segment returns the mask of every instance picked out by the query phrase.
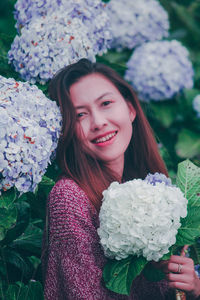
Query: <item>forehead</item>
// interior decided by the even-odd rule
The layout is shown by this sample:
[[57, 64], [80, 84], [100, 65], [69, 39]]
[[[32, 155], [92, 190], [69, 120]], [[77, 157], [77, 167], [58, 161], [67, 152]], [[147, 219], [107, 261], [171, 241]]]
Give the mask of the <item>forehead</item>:
[[77, 82], [73, 84], [70, 88], [70, 94], [72, 102], [76, 105], [83, 101], [93, 101], [97, 99], [103, 95], [104, 94], [111, 94], [115, 95], [119, 97], [121, 95], [118, 90], [111, 81], [104, 76], [98, 73], [94, 73], [96, 74], [91, 74], [83, 77]]

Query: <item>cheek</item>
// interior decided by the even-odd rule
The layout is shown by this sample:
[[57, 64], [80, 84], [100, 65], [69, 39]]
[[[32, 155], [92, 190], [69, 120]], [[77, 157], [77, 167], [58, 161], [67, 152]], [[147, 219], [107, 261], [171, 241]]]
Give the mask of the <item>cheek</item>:
[[77, 122], [76, 128], [76, 132], [78, 139], [79, 139], [83, 142], [87, 137], [89, 131], [89, 127], [86, 121], [83, 120], [82, 122]]

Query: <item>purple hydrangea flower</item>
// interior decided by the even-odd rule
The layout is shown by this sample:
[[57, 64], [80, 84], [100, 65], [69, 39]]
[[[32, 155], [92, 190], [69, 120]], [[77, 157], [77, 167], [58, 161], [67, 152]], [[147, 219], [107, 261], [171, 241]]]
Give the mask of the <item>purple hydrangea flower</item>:
[[154, 101], [159, 101], [169, 99], [185, 88], [192, 88], [193, 84], [193, 77], [194, 73], [192, 65], [189, 59], [189, 54], [187, 50], [180, 42], [175, 40], [171, 41], [160, 41], [145, 43], [137, 48], [136, 48], [127, 64], [127, 70], [124, 78], [129, 81], [137, 92], [140, 99], [147, 102], [151, 100]]
[[157, 182], [161, 183], [162, 182], [166, 183], [165, 184], [165, 185], [170, 186], [172, 186], [172, 183], [170, 178], [169, 178], [165, 175], [161, 173], [155, 172], [157, 173], [151, 174], [150, 173], [145, 177], [145, 181], [146, 181], [151, 184], [154, 185], [156, 185]]
[[82, 58], [87, 58], [95, 62], [95, 54], [93, 50], [92, 44], [88, 38], [86, 26], [78, 18], [68, 19], [62, 11], [57, 12], [51, 15], [34, 19], [28, 26], [23, 28], [20, 36], [16, 36], [11, 46], [11, 49], [8, 53], [9, 60], [13, 65], [16, 71], [20, 73], [23, 79], [31, 82], [32, 83], [39, 82], [42, 84], [46, 82], [53, 77], [54, 74], [63, 67], [75, 62]]
[[109, 18], [106, 12], [105, 5], [101, 0], [36, 0], [18, 0], [15, 5], [15, 10], [14, 14], [16, 21], [17, 19], [16, 27], [20, 33], [22, 27], [27, 26], [32, 20], [42, 16], [46, 16], [51, 14], [59, 10], [64, 14], [66, 19], [70, 19], [77, 18], [82, 21], [87, 28], [88, 39], [92, 42], [95, 53], [101, 54], [105, 52], [110, 45], [111, 37]]
[[193, 108], [196, 112], [197, 113], [197, 117], [200, 118], [200, 95], [197, 95], [193, 100], [192, 104]]
[[14, 186], [22, 193], [30, 191], [34, 191], [37, 185], [41, 180], [49, 163], [51, 162], [51, 158], [55, 151], [61, 127], [61, 114], [55, 102], [49, 100], [36, 86], [32, 86], [27, 83], [18, 82], [11, 78], [8, 79], [0, 76], [0, 191], [9, 189]]
[[169, 24], [168, 15], [164, 8], [160, 5], [158, 1], [154, 0], [112, 0], [107, 4], [107, 9], [111, 24], [111, 28], [113, 36], [113, 40], [111, 44], [112, 48], [116, 48], [120, 50], [123, 48], [127, 48], [131, 49], [148, 41], [152, 41], [159, 40], [163, 38], [168, 36]]

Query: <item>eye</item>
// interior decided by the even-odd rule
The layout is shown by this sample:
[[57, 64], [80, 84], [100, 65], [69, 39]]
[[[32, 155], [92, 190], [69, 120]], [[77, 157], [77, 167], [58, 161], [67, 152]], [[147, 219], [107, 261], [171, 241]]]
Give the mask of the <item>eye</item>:
[[103, 106], [107, 106], [113, 102], [109, 100], [107, 100], [102, 103]]
[[81, 113], [77, 113], [77, 119], [79, 119], [85, 115], [87, 113], [83, 112], [79, 112]]

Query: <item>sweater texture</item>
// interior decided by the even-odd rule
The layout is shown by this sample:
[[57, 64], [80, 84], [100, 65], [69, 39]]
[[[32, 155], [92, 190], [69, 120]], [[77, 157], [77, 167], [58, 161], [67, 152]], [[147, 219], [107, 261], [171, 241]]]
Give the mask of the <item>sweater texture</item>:
[[44, 278], [44, 288], [45, 300], [109, 300], [113, 299], [124, 300], [171, 300], [175, 299], [174, 290], [168, 288], [167, 281], [163, 280], [159, 282], [148, 282], [141, 273], [133, 282], [130, 296], [120, 295], [110, 291], [105, 287], [102, 278], [102, 271], [107, 259], [104, 254], [99, 241], [99, 237], [97, 231], [99, 224], [98, 214], [97, 214], [84, 191], [71, 179], [60, 179], [55, 185], [50, 193], [47, 204], [48, 226], [48, 230], [44, 230], [43, 249], [42, 259]]

